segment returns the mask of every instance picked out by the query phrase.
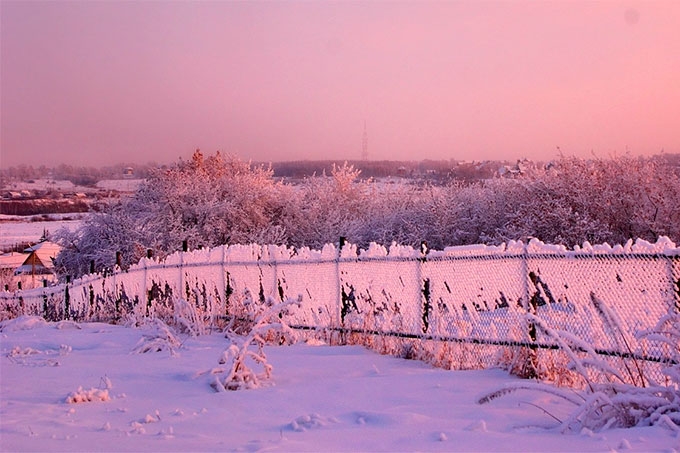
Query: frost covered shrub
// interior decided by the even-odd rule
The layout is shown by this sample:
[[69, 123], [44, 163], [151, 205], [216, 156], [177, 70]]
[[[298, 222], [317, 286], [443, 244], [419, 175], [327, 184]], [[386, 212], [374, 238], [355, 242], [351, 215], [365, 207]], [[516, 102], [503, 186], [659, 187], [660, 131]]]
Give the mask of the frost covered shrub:
[[674, 240], [680, 239], [680, 175], [672, 166], [661, 164], [659, 158], [634, 158], [623, 156], [610, 159], [581, 159], [573, 157], [562, 157], [545, 170], [537, 172], [526, 180], [526, 194], [516, 210], [510, 226], [511, 230], [527, 234], [549, 243], [563, 243], [570, 246], [588, 241], [592, 243], [623, 243], [634, 237], [654, 242], [661, 236], [668, 236]]
[[357, 180], [361, 172], [350, 165], [334, 166], [330, 175], [316, 176], [306, 179], [304, 184], [297, 188], [295, 203], [287, 208], [284, 220], [289, 244], [295, 246], [304, 246], [320, 249], [326, 244], [336, 242], [340, 236], [346, 237], [350, 242], [359, 244], [363, 240], [361, 228], [368, 220], [369, 207], [371, 199], [370, 182]]
[[295, 337], [294, 332], [282, 321], [284, 312], [290, 305], [298, 305], [299, 301], [292, 299], [282, 303], [274, 303], [271, 298], [263, 304], [256, 307], [252, 325], [245, 335], [235, 333], [232, 326], [227, 329], [226, 336], [231, 344], [223, 352], [219, 360], [219, 366], [210, 371], [214, 378], [210, 385], [216, 392], [223, 392], [229, 390], [237, 390], [258, 388], [271, 378], [272, 372], [272, 366], [268, 363], [264, 348], [268, 338], [276, 338], [280, 344], [286, 341], [292, 342]]
[[204, 335], [207, 329], [204, 320], [203, 312], [194, 304], [181, 298], [174, 302], [174, 324], [179, 330], [192, 336]]
[[172, 357], [177, 355], [177, 350], [181, 347], [182, 343], [173, 329], [158, 318], [146, 318], [134, 322], [131, 326], [142, 329], [144, 333], [141, 338], [131, 351], [134, 353], [141, 354], [151, 352], [157, 352], [168, 351]]

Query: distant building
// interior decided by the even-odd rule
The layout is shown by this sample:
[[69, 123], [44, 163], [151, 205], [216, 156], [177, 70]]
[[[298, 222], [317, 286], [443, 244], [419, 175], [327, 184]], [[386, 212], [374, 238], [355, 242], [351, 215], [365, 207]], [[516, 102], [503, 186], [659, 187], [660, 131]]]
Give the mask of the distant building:
[[518, 162], [514, 165], [504, 165], [498, 169], [498, 175], [502, 177], [514, 177], [524, 175], [528, 171], [535, 168], [535, 164], [531, 161], [527, 159], [516, 160]]
[[62, 248], [58, 245], [48, 241], [44, 241], [24, 250], [24, 253], [11, 253], [0, 255], [0, 291], [6, 290], [13, 291], [19, 289], [28, 289], [44, 285], [42, 281], [55, 282], [57, 278], [54, 272], [54, 259]]
[[54, 272], [54, 260], [62, 248], [58, 244], [48, 241], [44, 241], [24, 250], [28, 254], [21, 266], [17, 267], [14, 272], [16, 276], [20, 274], [27, 275], [52, 275]]
[[125, 167], [123, 171], [123, 177], [126, 178], [134, 178], [134, 171], [133, 167]]

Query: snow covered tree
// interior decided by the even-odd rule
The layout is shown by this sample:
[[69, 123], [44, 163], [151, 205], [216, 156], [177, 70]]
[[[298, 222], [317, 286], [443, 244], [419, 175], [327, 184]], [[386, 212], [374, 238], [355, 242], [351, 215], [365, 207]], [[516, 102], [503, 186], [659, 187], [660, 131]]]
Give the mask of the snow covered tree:
[[66, 249], [59, 258], [61, 272], [77, 276], [88, 271], [90, 261], [94, 259], [96, 271], [111, 266], [115, 261], [117, 251], [121, 252], [123, 267], [136, 262], [151, 248], [159, 258], [181, 249], [183, 241], [187, 241], [190, 248], [211, 247], [229, 243], [284, 243], [287, 239], [281, 216], [291, 196], [291, 188], [273, 180], [271, 169], [256, 167], [232, 157], [224, 158], [219, 152], [206, 158], [197, 150], [189, 161], [181, 161], [169, 169], [156, 169], [132, 197], [115, 203], [103, 212], [87, 219], [83, 228], [74, 233], [61, 232], [60, 241]]
[[61, 244], [63, 248], [55, 261], [56, 270], [61, 276], [70, 275], [76, 277], [90, 272], [94, 263], [94, 270], [98, 272], [107, 269], [112, 270], [119, 256], [121, 266], [126, 267], [137, 262], [145, 252], [146, 246], [144, 231], [136, 228], [136, 220], [127, 208], [125, 203], [117, 202], [106, 207], [103, 212], [93, 214], [85, 218], [80, 229], [72, 232], [65, 228], [58, 230], [55, 234], [55, 240]]
[[286, 230], [289, 234], [289, 245], [321, 248], [324, 244], [336, 242], [340, 236], [347, 237], [350, 242], [357, 243], [361, 241], [358, 232], [366, 220], [367, 206], [369, 199], [370, 181], [357, 181], [360, 171], [345, 163], [341, 166], [334, 166], [330, 176], [324, 175], [311, 177], [306, 180], [304, 185], [298, 188], [296, 204], [289, 205], [287, 210], [286, 225]]

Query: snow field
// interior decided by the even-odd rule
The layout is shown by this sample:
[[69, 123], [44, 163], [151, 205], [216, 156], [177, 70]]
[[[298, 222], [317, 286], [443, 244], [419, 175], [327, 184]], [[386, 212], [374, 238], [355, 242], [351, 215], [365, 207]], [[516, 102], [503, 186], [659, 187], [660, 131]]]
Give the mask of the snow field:
[[[77, 230], [82, 225], [82, 220], [54, 220], [50, 221], [39, 221], [33, 222], [19, 221], [4, 221], [0, 222], [0, 248], [10, 247], [16, 244], [31, 243], [33, 244], [38, 242], [45, 231], [52, 234], [62, 228], [66, 228], [71, 231]], [[71, 217], [79, 217], [83, 214], [71, 214]], [[54, 217], [65, 216], [60, 214], [50, 214]]]
[[[560, 399], [541, 393], [518, 393], [481, 406], [476, 402], [482, 395], [518, 380], [499, 370], [446, 372], [421, 362], [382, 356], [357, 346], [330, 347], [307, 344], [265, 348], [274, 372], [272, 385], [252, 390], [216, 394], [210, 387], [206, 371], [215, 366], [228, 341], [220, 334], [185, 337], [175, 356], [167, 352], [131, 353], [142, 337], [150, 334], [149, 328], [133, 328], [97, 323], [61, 325], [41, 322], [33, 318], [21, 318], [0, 333], [2, 384], [0, 391], [0, 450], [5, 451], [260, 451], [529, 451], [671, 451], [680, 449], [680, 437], [671, 430], [655, 427], [564, 434], [548, 429], [555, 422], [545, 412], [564, 418], [570, 410]], [[56, 366], [40, 361], [41, 354], [30, 354], [31, 360], [23, 363], [11, 360], [10, 355], [15, 348], [47, 352], [64, 350]], [[78, 391], [107, 392], [108, 400], [68, 404], [67, 398]]]

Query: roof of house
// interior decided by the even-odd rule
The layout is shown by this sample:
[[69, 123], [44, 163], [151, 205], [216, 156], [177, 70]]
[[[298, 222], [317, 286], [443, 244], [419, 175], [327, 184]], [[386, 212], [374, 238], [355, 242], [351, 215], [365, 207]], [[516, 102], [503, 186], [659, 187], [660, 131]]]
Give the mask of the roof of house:
[[52, 258], [56, 257], [61, 250], [61, 246], [53, 242], [49, 241], [43, 241], [23, 250], [28, 253], [35, 251], [40, 256], [44, 256]]
[[21, 267], [16, 269], [16, 272], [21, 272], [34, 271], [37, 266], [51, 271], [54, 267], [53, 259], [57, 256], [61, 249], [61, 248], [58, 244], [48, 241], [43, 241], [32, 246], [24, 250], [28, 254], [23, 262]]

